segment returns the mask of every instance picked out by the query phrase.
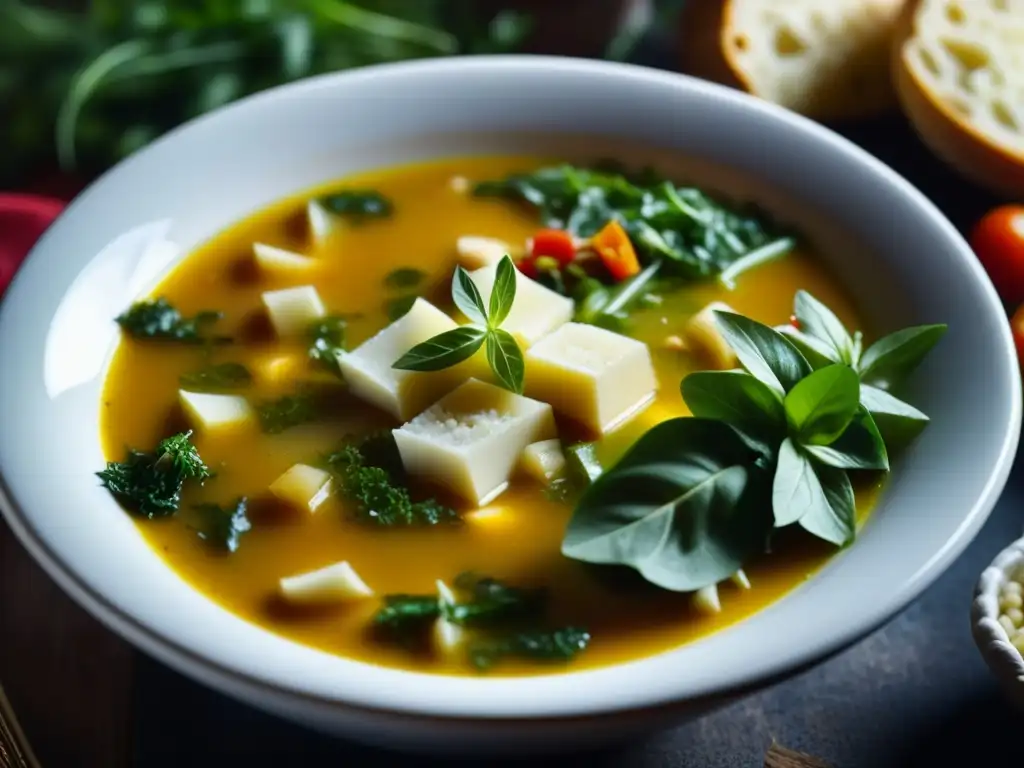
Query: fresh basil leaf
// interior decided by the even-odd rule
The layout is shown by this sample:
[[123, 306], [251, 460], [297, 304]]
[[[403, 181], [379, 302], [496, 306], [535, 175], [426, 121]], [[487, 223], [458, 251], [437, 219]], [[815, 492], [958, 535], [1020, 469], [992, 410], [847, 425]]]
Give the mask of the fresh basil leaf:
[[828, 445], [838, 438], [850, 423], [857, 410], [859, 402], [859, 380], [857, 374], [845, 364], [835, 364], [815, 371], [794, 386], [786, 396], [784, 403], [786, 415], [791, 429], [801, 444]]
[[811, 463], [791, 439], [787, 438], [780, 445], [772, 490], [772, 507], [775, 527], [780, 528], [796, 523], [814, 503], [816, 481], [810, 477], [814, 473]]
[[849, 364], [853, 363], [853, 340], [844, 325], [829, 308], [806, 291], [800, 289], [795, 296], [794, 313], [800, 324], [800, 330], [807, 335], [827, 343], [838, 357], [838, 361]]
[[495, 279], [489, 301], [488, 324], [491, 329], [498, 329], [508, 316], [513, 306], [516, 294], [517, 275], [515, 267], [510, 257], [507, 255], [502, 258], [497, 267]]
[[332, 214], [357, 220], [389, 217], [393, 212], [393, 204], [384, 196], [378, 192], [370, 190], [347, 190], [325, 195], [316, 200]]
[[694, 416], [724, 421], [742, 429], [747, 428], [757, 431], [767, 431], [786, 427], [786, 415], [781, 398], [771, 387], [744, 371], [701, 371], [689, 374], [681, 383], [682, 397]]
[[253, 377], [249, 370], [242, 363], [228, 362], [213, 365], [191, 372], [182, 374], [179, 378], [179, 382], [184, 390], [197, 392], [214, 392], [245, 388], [252, 383]]
[[590, 563], [623, 565], [636, 569], [649, 582], [672, 591], [691, 591], [724, 580], [763, 545], [770, 526], [764, 501], [767, 490], [764, 475], [751, 466], [752, 453], [733, 429], [719, 421], [696, 418], [679, 418], [660, 423], [640, 438], [615, 467], [602, 474], [584, 494], [571, 519], [561, 547], [565, 556]]
[[837, 351], [827, 342], [803, 333], [791, 325], [776, 326], [775, 330], [787, 338], [796, 347], [815, 370], [834, 363], [842, 362], [841, 358]]
[[814, 464], [788, 437], [780, 447], [778, 463], [772, 489], [772, 505], [776, 527], [782, 527], [797, 523], [814, 535], [839, 546], [844, 545], [853, 538], [855, 531], [855, 506], [852, 488], [845, 472], [836, 468]]
[[455, 365], [471, 357], [484, 343], [487, 333], [482, 329], [471, 326], [461, 326], [445, 332], [415, 346], [399, 358], [392, 367], [399, 370], [422, 371], [438, 371]]
[[890, 448], [904, 446], [916, 437], [929, 422], [929, 417], [912, 406], [896, 398], [885, 391], [862, 383], [860, 389], [860, 403], [872, 416], [884, 441]]
[[390, 272], [384, 279], [385, 286], [390, 289], [401, 290], [414, 288], [420, 284], [426, 277], [425, 273], [418, 269], [410, 267], [401, 267]]
[[837, 546], [844, 546], [852, 541], [856, 534], [856, 506], [852, 486], [845, 471], [831, 467], [816, 464], [813, 468], [824, 502], [819, 501], [810, 512], [802, 517], [799, 522], [800, 526], [813, 535]]
[[744, 368], [758, 379], [783, 395], [811, 372], [810, 365], [796, 348], [781, 334], [769, 327], [742, 315], [715, 310], [716, 319], [726, 340], [733, 349]]
[[889, 463], [886, 447], [872, 416], [862, 405], [856, 415], [844, 432], [830, 445], [804, 444], [804, 449], [808, 454], [821, 463], [840, 469], [865, 470], [889, 470]]
[[932, 348], [943, 336], [947, 329], [946, 325], [939, 324], [912, 327], [900, 330], [882, 338], [869, 347], [864, 353], [858, 366], [858, 371], [864, 383], [883, 389], [890, 389], [898, 384], [917, 367]]
[[492, 329], [486, 332], [486, 352], [489, 365], [496, 378], [507, 389], [520, 395], [523, 391], [525, 372], [525, 362], [521, 351], [514, 337], [506, 331], [501, 329]]
[[470, 321], [483, 325], [487, 324], [487, 311], [482, 297], [477, 287], [470, 277], [467, 271], [460, 266], [456, 266], [452, 282], [452, 298], [458, 308]]

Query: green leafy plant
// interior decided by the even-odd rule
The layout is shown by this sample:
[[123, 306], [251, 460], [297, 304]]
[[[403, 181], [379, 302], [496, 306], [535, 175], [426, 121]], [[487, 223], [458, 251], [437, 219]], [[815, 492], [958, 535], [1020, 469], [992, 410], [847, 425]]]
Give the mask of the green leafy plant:
[[735, 313], [715, 312], [719, 327], [744, 369], [696, 372], [684, 378], [680, 390], [694, 417], [669, 420], [647, 431], [614, 467], [604, 472], [583, 494], [563, 540], [562, 553], [581, 561], [631, 566], [653, 584], [675, 591], [692, 591], [724, 580], [764, 546], [772, 529], [795, 525], [836, 546], [848, 545], [856, 535], [856, 505], [850, 471], [889, 471], [890, 446], [878, 424], [885, 419], [895, 437], [905, 439], [926, 423], [928, 418], [883, 389], [909, 375], [946, 331], [943, 325], [911, 327], [885, 337], [862, 352], [861, 334], [850, 334], [833, 312], [804, 291], [795, 298], [798, 329], [777, 330]]
[[504, 658], [519, 658], [537, 661], [558, 662], [570, 661], [587, 648], [591, 639], [590, 633], [584, 629], [570, 626], [551, 630], [536, 630], [519, 632], [495, 638], [484, 638], [472, 642], [469, 647], [469, 658], [472, 665], [480, 671], [488, 670]]
[[201, 392], [220, 392], [246, 388], [251, 385], [253, 378], [251, 373], [247, 367], [240, 363], [234, 362], [227, 362], [208, 366], [195, 371], [183, 374], [179, 378], [180, 385], [188, 391]]
[[248, 500], [242, 496], [230, 504], [223, 506], [211, 503], [198, 504], [194, 508], [198, 521], [196, 527], [198, 536], [212, 545], [232, 554], [238, 550], [242, 536], [251, 530], [252, 526], [247, 514], [248, 508]]
[[212, 475], [191, 440], [191, 430], [163, 439], [154, 451], [140, 451], [130, 448], [124, 462], [108, 462], [105, 469], [97, 473], [103, 486], [107, 488], [128, 511], [150, 519], [173, 515], [179, 508], [182, 489], [186, 481], [192, 480], [201, 483]]
[[486, 307], [478, 288], [464, 269], [456, 267], [452, 283], [452, 297], [455, 304], [471, 322], [443, 333], [415, 346], [399, 358], [392, 366], [397, 369], [415, 371], [437, 371], [457, 365], [474, 355], [481, 347], [485, 347], [488, 363], [497, 380], [506, 388], [516, 393], [522, 393], [525, 374], [525, 364], [522, 353], [514, 337], [500, 326], [507, 318], [513, 306], [516, 294], [516, 270], [510, 257], [505, 255], [498, 265], [489, 301]]
[[231, 342], [229, 337], [207, 336], [205, 331], [223, 317], [218, 311], [202, 311], [192, 318], [186, 318], [162, 296], [152, 301], [142, 301], [134, 303], [131, 307], [114, 319], [125, 333], [136, 339], [178, 342], [197, 344], [213, 341], [219, 343]]

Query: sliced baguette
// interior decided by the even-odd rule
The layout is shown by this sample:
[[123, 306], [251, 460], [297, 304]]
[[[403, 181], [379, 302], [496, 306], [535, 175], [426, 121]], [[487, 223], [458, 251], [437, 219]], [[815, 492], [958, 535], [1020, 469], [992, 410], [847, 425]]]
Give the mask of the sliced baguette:
[[924, 142], [963, 176], [996, 193], [1019, 199], [1024, 195], [1024, 0], [912, 0], [903, 12], [893, 46], [893, 66], [900, 103]]
[[896, 106], [889, 69], [891, 41], [904, 0], [703, 0], [687, 3], [682, 19], [683, 69], [691, 74], [742, 89], [760, 97], [819, 120], [838, 120], [871, 116]]

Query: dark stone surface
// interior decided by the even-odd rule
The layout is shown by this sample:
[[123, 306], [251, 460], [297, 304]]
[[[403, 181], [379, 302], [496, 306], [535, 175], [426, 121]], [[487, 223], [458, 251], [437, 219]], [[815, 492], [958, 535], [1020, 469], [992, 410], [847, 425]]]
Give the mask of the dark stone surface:
[[[771, 741], [824, 758], [838, 768], [979, 764], [976, 747], [985, 744], [987, 765], [1017, 764], [1022, 721], [1001, 696], [972, 642], [969, 627], [969, 606], [975, 578], [1001, 548], [1021, 534], [1024, 523], [1024, 462], [1019, 462], [1005, 494], [979, 537], [940, 581], [898, 618], [854, 647], [814, 669], [705, 718], [644, 742], [610, 753], [532, 761], [534, 768], [578, 766], [648, 768], [731, 768], [759, 766]], [[246, 765], [253, 766], [301, 765], [310, 768], [345, 765], [442, 766], [450, 762], [398, 756], [328, 739], [250, 709], [197, 686], [151, 661], [139, 665], [135, 754], [141, 767]], [[839, 129], [907, 177], [933, 199], [962, 230], [996, 201], [958, 179], [927, 152], [901, 118], [892, 117]], [[477, 763], [494, 767], [495, 759]]]

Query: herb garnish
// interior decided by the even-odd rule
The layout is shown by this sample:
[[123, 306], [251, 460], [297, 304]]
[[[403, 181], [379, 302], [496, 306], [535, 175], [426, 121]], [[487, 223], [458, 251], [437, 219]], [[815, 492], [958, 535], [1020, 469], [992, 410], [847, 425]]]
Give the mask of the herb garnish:
[[566, 627], [558, 629], [526, 631], [496, 638], [485, 638], [472, 642], [469, 647], [469, 658], [474, 667], [482, 671], [489, 669], [503, 658], [514, 657], [539, 661], [569, 661], [588, 647], [591, 637], [588, 631], [576, 627]]
[[252, 374], [242, 363], [228, 362], [208, 366], [199, 370], [183, 374], [179, 378], [180, 385], [188, 391], [201, 392], [215, 392], [246, 388], [252, 383]]
[[426, 276], [424, 272], [418, 269], [410, 267], [403, 267], [394, 270], [387, 275], [384, 280], [385, 286], [390, 289], [401, 290], [405, 290], [414, 288], [421, 284]]
[[[804, 291], [795, 300], [799, 330], [781, 332], [738, 314], [715, 312], [719, 326], [744, 368], [739, 371], [701, 371], [685, 377], [680, 390], [694, 417], [665, 421], [644, 434], [616, 466], [605, 472], [583, 493], [561, 547], [566, 556], [589, 562], [631, 566], [656, 585], [675, 591], [691, 591], [720, 582], [743, 565], [745, 560], [763, 548], [771, 529], [797, 524], [811, 534], [840, 547], [855, 538], [855, 499], [849, 471], [887, 471], [892, 448], [878, 424], [885, 420], [894, 439], [902, 442], [918, 432], [928, 417], [890, 395], [884, 388], [910, 374], [944, 333], [945, 325], [912, 327], [884, 337], [862, 353], [859, 333], [851, 335], [831, 311]], [[800, 349], [812, 350], [813, 364]]]
[[102, 483], [129, 511], [150, 519], [172, 515], [178, 510], [183, 486], [187, 480], [195, 480], [201, 483], [213, 475], [190, 440], [192, 432], [188, 431], [163, 439], [154, 451], [146, 452], [129, 449], [125, 462], [108, 462], [105, 469], [98, 473]]
[[443, 333], [413, 347], [392, 365], [395, 369], [417, 371], [436, 371], [451, 367], [469, 358], [485, 345], [488, 363], [497, 380], [506, 388], [518, 394], [522, 394], [525, 374], [525, 364], [522, 353], [514, 337], [500, 327], [509, 315], [515, 301], [517, 274], [511, 258], [506, 254], [498, 265], [489, 301], [489, 306], [485, 307], [481, 294], [467, 272], [461, 267], [456, 267], [452, 283], [452, 297], [457, 307], [470, 319], [470, 323]]
[[393, 322], [399, 319], [409, 312], [418, 297], [416, 294], [408, 294], [390, 299], [386, 303], [385, 309], [388, 319]]
[[618, 221], [625, 229], [644, 264], [664, 260], [666, 273], [693, 279], [714, 276], [740, 260], [771, 245], [781, 254], [794, 245], [792, 237], [779, 234], [764, 215], [722, 203], [695, 187], [678, 187], [648, 171], [630, 176], [608, 163], [600, 170], [563, 165], [545, 167], [531, 173], [511, 175], [504, 180], [479, 182], [473, 192], [478, 196], [501, 197], [525, 202], [539, 210], [544, 226], [568, 231], [579, 238], [590, 238], [611, 220]]
[[338, 315], [331, 315], [313, 322], [307, 330], [307, 338], [309, 342], [308, 355], [317, 365], [333, 372], [338, 372], [338, 353], [344, 351], [347, 322], [346, 318]]
[[221, 312], [214, 311], [202, 311], [193, 318], [186, 318], [162, 296], [155, 300], [137, 302], [115, 319], [124, 331], [134, 338], [192, 343], [202, 343], [208, 341], [223, 343], [231, 341], [229, 337], [206, 337], [203, 331], [223, 317]]
[[388, 527], [411, 526], [431, 526], [459, 521], [459, 516], [454, 510], [432, 499], [413, 502], [408, 489], [403, 485], [404, 475], [393, 439], [390, 434], [369, 440], [360, 445], [348, 444], [326, 457], [325, 463], [332, 473], [342, 494], [355, 504], [357, 521]]
[[390, 200], [378, 192], [370, 190], [346, 190], [318, 197], [317, 202], [331, 214], [356, 221], [369, 219], [389, 217], [393, 212], [393, 205]]
[[296, 426], [313, 421], [320, 415], [317, 401], [312, 395], [305, 393], [287, 395], [273, 401], [265, 402], [257, 406], [257, 412], [262, 430], [269, 434], [277, 434]]
[[211, 503], [198, 504], [194, 508], [199, 518], [197, 529], [198, 536], [212, 545], [233, 553], [237, 551], [242, 535], [251, 530], [251, 524], [247, 516], [248, 500], [242, 496], [229, 505], [223, 506]]

